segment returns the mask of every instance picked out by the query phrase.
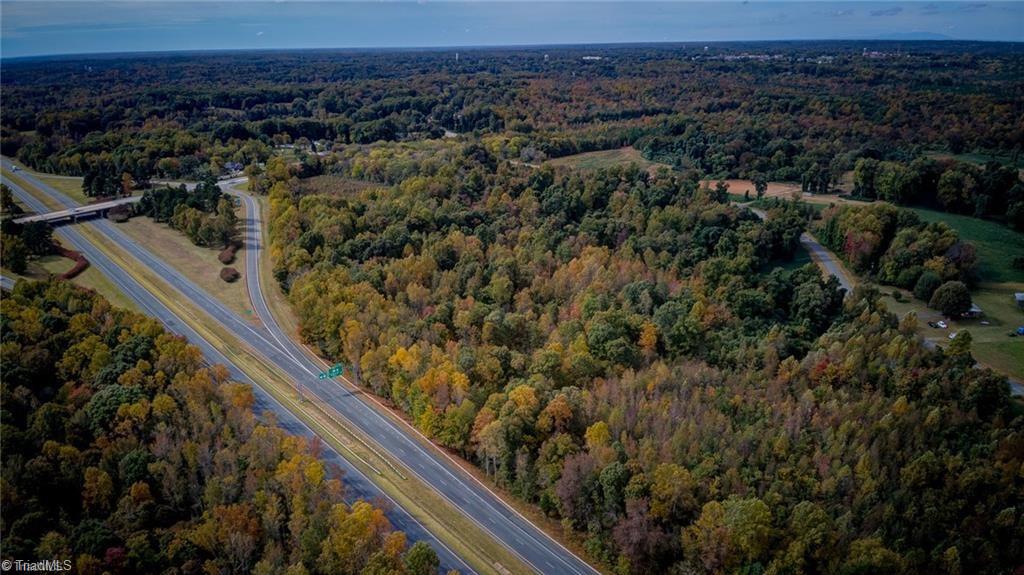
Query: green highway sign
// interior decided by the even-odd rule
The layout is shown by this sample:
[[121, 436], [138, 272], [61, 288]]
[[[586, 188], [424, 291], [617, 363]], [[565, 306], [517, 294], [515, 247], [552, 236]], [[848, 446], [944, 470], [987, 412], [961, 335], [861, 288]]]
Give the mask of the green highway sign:
[[319, 379], [325, 379], [329, 378], [338, 377], [343, 374], [343, 368], [342, 364], [338, 363], [330, 367], [326, 372], [321, 372], [318, 376]]

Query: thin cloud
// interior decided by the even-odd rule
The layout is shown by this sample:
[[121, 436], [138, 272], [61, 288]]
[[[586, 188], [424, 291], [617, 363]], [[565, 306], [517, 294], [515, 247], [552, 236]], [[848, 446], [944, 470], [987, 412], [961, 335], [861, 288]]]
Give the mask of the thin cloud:
[[869, 12], [870, 16], [874, 17], [878, 17], [895, 16], [903, 11], [903, 7], [890, 7], [885, 9], [874, 10]]

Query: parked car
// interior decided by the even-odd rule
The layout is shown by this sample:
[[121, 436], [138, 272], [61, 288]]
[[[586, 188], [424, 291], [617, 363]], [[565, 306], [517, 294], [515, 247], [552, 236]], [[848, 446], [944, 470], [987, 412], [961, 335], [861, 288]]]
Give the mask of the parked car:
[[953, 332], [949, 334], [948, 338], [951, 340], [955, 339], [957, 337], [958, 333], [959, 332]]
[[927, 321], [927, 325], [932, 328], [937, 328], [939, 327], [937, 323], [933, 321], [929, 321], [928, 323]]
[[939, 328], [946, 329], [948, 326], [946, 322], [941, 320], [936, 323], [936, 324]]

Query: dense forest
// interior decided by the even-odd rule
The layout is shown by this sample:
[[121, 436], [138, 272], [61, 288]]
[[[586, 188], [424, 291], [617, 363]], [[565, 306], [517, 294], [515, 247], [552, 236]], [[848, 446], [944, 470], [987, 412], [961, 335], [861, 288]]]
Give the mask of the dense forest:
[[988, 151], [1019, 161], [1024, 150], [1024, 107], [1021, 96], [1024, 62], [1019, 45], [1003, 44], [821, 42], [788, 44], [718, 44], [712, 50], [682, 46], [561, 47], [557, 49], [477, 50], [456, 61], [451, 52], [319, 52], [99, 57], [5, 62], [5, 104], [0, 127], [3, 153], [44, 171], [85, 176], [87, 195], [110, 195], [153, 178], [200, 178], [266, 162], [281, 145], [325, 156], [348, 145], [439, 138], [447, 132], [483, 136], [491, 152], [503, 158], [533, 162], [574, 153], [632, 145], [650, 159], [707, 176], [796, 181], [812, 192], [835, 188], [849, 171], [858, 169], [855, 193], [905, 203], [925, 203], [949, 211], [995, 217], [1024, 230], [1024, 187], [1015, 171], [926, 158], [923, 151]]
[[[951, 316], [968, 307], [980, 256], [956, 230], [899, 206], [924, 206], [1023, 227], [1024, 49], [1015, 43], [806, 42], [466, 50], [388, 51], [177, 54], [5, 61], [2, 151], [42, 171], [84, 176], [87, 195], [108, 195], [158, 178], [203, 180], [198, 192], [166, 187], [147, 192], [138, 209], [209, 246], [227, 242], [236, 224], [212, 178], [245, 171], [253, 193], [266, 195], [272, 273], [295, 309], [302, 337], [437, 442], [479, 466], [494, 483], [566, 526], [596, 560], [617, 574], [1008, 573], [1024, 562], [1024, 414], [1003, 376], [974, 366], [968, 334], [929, 348], [916, 333], [916, 316], [897, 317], [867, 281], [847, 295], [836, 280], [793, 260], [808, 229], [866, 280], [903, 288]], [[97, 570], [111, 564], [108, 554], [178, 566], [191, 554], [217, 568], [237, 559], [216, 545], [221, 507], [243, 508], [227, 522], [264, 515], [243, 568], [331, 571], [330, 523], [377, 512], [345, 505], [297, 528], [279, 476], [251, 466], [254, 481], [225, 480], [258, 433], [281, 437], [252, 419], [245, 392], [213, 368], [160, 361], [162, 346], [185, 346], [137, 317], [88, 304], [52, 285], [26, 288], [4, 303], [4, 354], [27, 370], [46, 370], [27, 349], [45, 348], [50, 366], [78, 348], [103, 350], [95, 367], [81, 350], [56, 388], [4, 382], [4, 402], [21, 410], [5, 419], [20, 439], [3, 457], [32, 459], [52, 432], [55, 454], [72, 444], [88, 492], [69, 490], [63, 523], [9, 531], [25, 549], [37, 549], [48, 532]], [[762, 199], [763, 214], [733, 203], [725, 186], [700, 183], [722, 178], [798, 182], [805, 194], [841, 190], [866, 202], [816, 211], [802, 202]], [[149, 523], [125, 527], [118, 510], [135, 502], [121, 462], [140, 445], [148, 449]], [[359, 564], [416, 571], [421, 553], [380, 525]], [[627, 145], [664, 167], [617, 166], [579, 171], [544, 160]], [[297, 457], [314, 465], [304, 447], [278, 438], [266, 466]], [[341, 487], [326, 478], [300, 492], [332, 509]], [[102, 524], [112, 539], [91, 547], [76, 535], [85, 521]], [[174, 465], [202, 484], [196, 493], [158, 474]], [[90, 419], [115, 393], [129, 403], [93, 427]], [[212, 424], [193, 413], [195, 393], [219, 408]], [[165, 427], [154, 407], [161, 396], [184, 427]], [[36, 487], [5, 473], [5, 480], [22, 500]], [[92, 509], [96, 481], [110, 486], [103, 507]], [[132, 551], [132, 534], [141, 530], [152, 556]], [[63, 408], [60, 426], [36, 412]]]
[[[868, 286], [845, 299], [834, 278], [824, 281], [815, 266], [785, 266], [812, 214], [795, 202], [776, 202], [764, 222], [748, 210], [731, 205], [725, 193], [669, 171], [653, 176], [634, 167], [582, 173], [501, 163], [481, 146], [470, 144], [422, 152], [414, 146], [383, 147], [333, 167], [332, 183], [305, 179], [267, 176], [274, 271], [300, 315], [304, 337], [330, 356], [350, 363], [358, 381], [403, 409], [423, 432], [474, 461], [498, 483], [580, 533], [590, 553], [621, 572], [810, 573], [1000, 573], [1024, 560], [1021, 465], [1024, 461], [1024, 421], [1003, 377], [972, 367], [967, 336], [944, 349], [928, 350], [914, 333], [915, 318], [896, 319]], [[854, 253], [882, 274], [934, 274], [943, 281], [969, 276], [974, 252], [944, 225], [925, 225], [892, 205], [842, 211], [814, 224], [841, 233], [859, 217], [879, 223], [878, 238], [866, 227]], [[402, 176], [396, 184], [369, 186], [359, 182], [369, 165]]]
[[422, 542], [409, 546], [403, 533], [393, 530], [381, 509], [362, 501], [346, 504], [344, 488], [337, 471], [326, 468], [307, 439], [292, 436], [253, 413], [253, 390], [230, 380], [224, 367], [206, 365], [197, 348], [163, 330], [157, 321], [112, 306], [100, 296], [62, 281], [20, 283], [0, 301], [0, 343], [3, 450], [0, 489], [4, 510], [1, 527], [5, 557], [70, 559], [73, 573], [286, 574], [395, 573], [435, 575], [439, 561], [431, 548]]
[[137, 178], [195, 176], [207, 170], [221, 172], [230, 161], [244, 165], [268, 159], [275, 144], [315, 141], [328, 150], [334, 145], [440, 137], [445, 131], [500, 135], [492, 142], [505, 156], [531, 159], [632, 144], [651, 158], [717, 175], [768, 174], [771, 180], [798, 180], [811, 170], [833, 173], [851, 168], [859, 157], [909, 161], [919, 149], [978, 150], [1018, 154], [1024, 149], [1020, 94], [1024, 65], [1019, 46], [1003, 44], [821, 42], [788, 44], [718, 44], [709, 51], [696, 46], [621, 46], [469, 51], [458, 61], [450, 51], [386, 52], [317, 52], [97, 57], [5, 62], [5, 109], [3, 115], [3, 151], [45, 171], [81, 175], [94, 168], [116, 180], [123, 171]]

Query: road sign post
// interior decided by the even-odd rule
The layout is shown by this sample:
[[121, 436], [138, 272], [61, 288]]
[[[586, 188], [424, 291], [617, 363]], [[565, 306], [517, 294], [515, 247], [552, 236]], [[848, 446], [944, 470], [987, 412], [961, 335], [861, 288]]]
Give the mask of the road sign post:
[[321, 372], [318, 376], [320, 380], [342, 376], [343, 372], [343, 367], [341, 363], [331, 366], [327, 371]]

